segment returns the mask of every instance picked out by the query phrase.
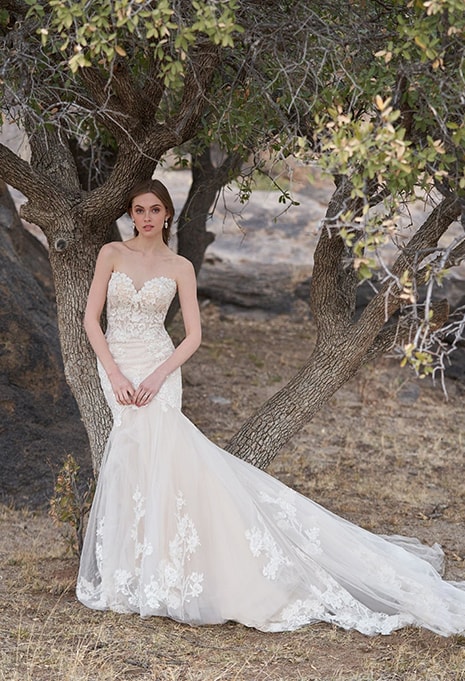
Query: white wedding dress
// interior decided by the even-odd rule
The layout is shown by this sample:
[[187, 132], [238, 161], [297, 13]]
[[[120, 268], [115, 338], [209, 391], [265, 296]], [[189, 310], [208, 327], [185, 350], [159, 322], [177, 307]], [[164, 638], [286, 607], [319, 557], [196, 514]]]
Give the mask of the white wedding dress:
[[[193, 625], [220, 623], [230, 619], [264, 631], [290, 630], [321, 620], [366, 634], [387, 633], [407, 625], [423, 626], [445, 636], [465, 632], [465, 583], [444, 582], [438, 573], [443, 556], [439, 546], [427, 547], [413, 539], [377, 536], [329, 512], [262, 471], [233, 456], [209, 441], [181, 412], [181, 378], [179, 369], [168, 377], [157, 397], [147, 407], [118, 406], [104, 371], [99, 367], [102, 385], [114, 417], [114, 425], [107, 444], [85, 538], [77, 584], [77, 597], [89, 608], [169, 617]], [[152, 278], [138, 291], [126, 273], [114, 272], [109, 283], [107, 303], [108, 325], [107, 340], [118, 365], [135, 386], [172, 352], [173, 345], [164, 327], [164, 318], [177, 287], [173, 280], [163, 277]]]

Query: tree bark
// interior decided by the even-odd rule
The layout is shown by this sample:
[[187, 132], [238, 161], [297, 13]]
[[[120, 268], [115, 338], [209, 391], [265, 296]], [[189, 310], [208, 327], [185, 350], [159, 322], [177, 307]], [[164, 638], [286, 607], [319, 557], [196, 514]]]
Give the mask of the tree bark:
[[[346, 207], [351, 187], [343, 185], [336, 190], [327, 212], [327, 224], [323, 226], [315, 253], [311, 292], [312, 308], [318, 331], [316, 345], [307, 364], [277, 393], [249, 418], [228, 444], [227, 449], [233, 454], [261, 468], [266, 468], [279, 451], [328, 401], [339, 388], [357, 373], [361, 366], [408, 337], [409, 325], [404, 326], [402, 317], [392, 323], [391, 318], [401, 305], [401, 288], [394, 282], [384, 285], [373, 298], [357, 321], [353, 321], [356, 288], [353, 268], [344, 266], [345, 246], [333, 226], [333, 219], [342, 207]], [[446, 198], [431, 214], [414, 235], [394, 265], [393, 270], [401, 273], [407, 268], [421, 282], [424, 275], [423, 270], [415, 268], [410, 254], [432, 247], [460, 213], [459, 203]], [[435, 328], [445, 323], [448, 315], [448, 306], [443, 302], [433, 306], [433, 319]]]
[[[0, 174], [4, 181], [21, 191], [29, 199], [20, 212], [25, 219], [41, 227], [47, 238], [56, 294], [58, 325], [66, 378], [79, 407], [90, 441], [94, 472], [98, 472], [111, 421], [97, 375], [95, 358], [85, 335], [82, 322], [88, 292], [98, 251], [108, 240], [115, 220], [125, 212], [127, 193], [136, 182], [151, 177], [159, 159], [168, 150], [189, 140], [196, 132], [207, 103], [206, 95], [218, 61], [219, 49], [205, 42], [198, 45], [185, 78], [184, 88], [177, 111], [164, 124], [156, 123], [156, 110], [152, 108], [151, 125], [146, 110], [144, 120], [135, 119], [135, 108], [117, 96], [125, 91], [123, 73], [112, 101], [113, 111], [99, 111], [99, 117], [114, 133], [118, 146], [116, 162], [107, 180], [98, 188], [88, 191], [82, 188], [72, 146], [64, 133], [49, 126], [36, 127], [33, 121], [26, 119], [25, 124], [31, 148], [31, 163], [21, 159], [4, 145], [0, 145]], [[98, 91], [95, 71], [85, 72], [90, 95]], [[119, 115], [127, 124], [125, 128], [114, 123]], [[144, 99], [146, 107], [151, 103]]]

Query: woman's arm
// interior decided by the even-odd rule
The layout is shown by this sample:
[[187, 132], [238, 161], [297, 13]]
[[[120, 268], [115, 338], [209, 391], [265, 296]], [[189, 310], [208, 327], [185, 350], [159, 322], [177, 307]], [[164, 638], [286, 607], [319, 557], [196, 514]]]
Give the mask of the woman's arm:
[[116, 249], [114, 245], [110, 243], [103, 246], [98, 256], [93, 279], [88, 296], [84, 319], [84, 327], [91, 345], [94, 351], [108, 376], [116, 398], [120, 404], [129, 404], [133, 403], [134, 388], [131, 383], [120, 371], [110, 351], [100, 324], [100, 321], [106, 298], [108, 283], [114, 268]]
[[201, 329], [200, 314], [197, 296], [197, 284], [194, 269], [190, 261], [184, 260], [176, 278], [179, 298], [185, 331], [185, 338], [176, 348], [170, 357], [164, 362], [140, 384], [134, 396], [134, 403], [139, 406], [148, 403], [158, 392], [169, 374], [186, 362], [198, 348], [201, 342]]

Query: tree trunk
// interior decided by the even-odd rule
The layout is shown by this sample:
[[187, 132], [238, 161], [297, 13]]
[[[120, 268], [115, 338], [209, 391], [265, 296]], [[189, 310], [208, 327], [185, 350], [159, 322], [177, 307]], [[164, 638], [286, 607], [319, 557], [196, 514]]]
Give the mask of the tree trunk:
[[[242, 159], [239, 154], [232, 153], [226, 156], [219, 165], [214, 165], [212, 161], [212, 150], [209, 145], [201, 149], [199, 153], [192, 155], [192, 181], [188, 196], [179, 217], [177, 225], [177, 247], [178, 253], [189, 259], [193, 264], [196, 274], [200, 271], [203, 262], [206, 249], [214, 240], [214, 234], [207, 230], [207, 222], [219, 191], [232, 179], [237, 176], [240, 171]], [[177, 295], [167, 315], [167, 324], [171, 321], [179, 308], [179, 301]]]
[[261, 468], [266, 468], [285, 444], [324, 407], [337, 390], [355, 375], [363, 363], [363, 354], [356, 352], [349, 335], [333, 346], [323, 348], [317, 345], [308, 362], [289, 382], [270, 399], [251, 417], [247, 420], [238, 432], [231, 440], [226, 448], [229, 452]]
[[[336, 191], [329, 205], [326, 218], [315, 253], [311, 292], [312, 308], [318, 331], [316, 346], [307, 364], [275, 395], [247, 420], [227, 446], [228, 451], [262, 468], [266, 467], [281, 449], [328, 401], [339, 388], [357, 373], [361, 366], [409, 336], [410, 326], [402, 317], [393, 322], [389, 320], [401, 305], [401, 290], [392, 282], [387, 282], [373, 298], [357, 321], [352, 321], [355, 305], [356, 283], [353, 266], [347, 267], [345, 260], [349, 255], [333, 221], [343, 206], [346, 209], [350, 194], [350, 185], [344, 181]], [[423, 270], [414, 271], [409, 259], [410, 248], [416, 252], [435, 245], [447, 228], [461, 212], [459, 202], [446, 198], [432, 212], [402, 251], [392, 269], [401, 272], [409, 269], [418, 282], [423, 280]], [[447, 321], [448, 305], [442, 301], [432, 307], [434, 325], [437, 329]]]
[[[103, 236], [99, 239], [87, 239], [70, 244], [64, 251], [50, 250], [50, 259], [55, 285], [58, 315], [58, 325], [66, 379], [76, 400], [89, 437], [94, 471], [98, 472], [105, 444], [111, 427], [111, 413], [104, 398], [96, 368], [96, 360], [95, 355], [87, 339], [83, 326], [83, 318], [88, 292], [92, 278], [97, 254], [106, 240]], [[76, 225], [75, 229], [81, 229], [80, 225]]]

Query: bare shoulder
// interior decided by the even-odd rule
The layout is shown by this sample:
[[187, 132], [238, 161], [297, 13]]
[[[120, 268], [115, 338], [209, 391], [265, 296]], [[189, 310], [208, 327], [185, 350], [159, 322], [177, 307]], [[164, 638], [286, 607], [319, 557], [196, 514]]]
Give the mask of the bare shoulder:
[[111, 269], [118, 269], [122, 258], [124, 257], [125, 251], [125, 247], [122, 242], [116, 242], [110, 242], [102, 246], [99, 253], [98, 258], [98, 262], [103, 264]]
[[123, 247], [121, 242], [110, 242], [103, 245], [100, 250], [99, 255], [99, 259], [110, 260], [116, 257], [120, 254]]
[[182, 280], [195, 278], [195, 271], [192, 262], [183, 256], [174, 253], [173, 263], [176, 273], [176, 278]]

